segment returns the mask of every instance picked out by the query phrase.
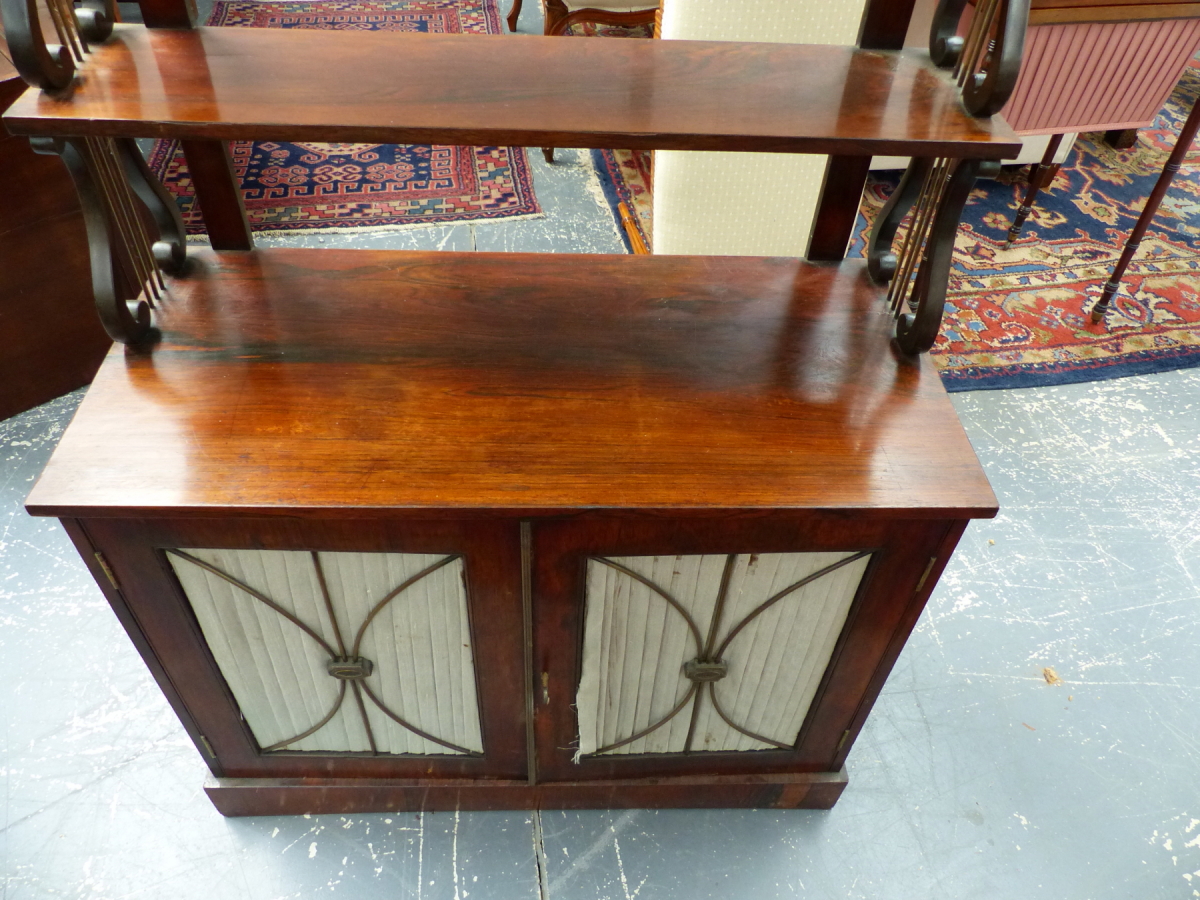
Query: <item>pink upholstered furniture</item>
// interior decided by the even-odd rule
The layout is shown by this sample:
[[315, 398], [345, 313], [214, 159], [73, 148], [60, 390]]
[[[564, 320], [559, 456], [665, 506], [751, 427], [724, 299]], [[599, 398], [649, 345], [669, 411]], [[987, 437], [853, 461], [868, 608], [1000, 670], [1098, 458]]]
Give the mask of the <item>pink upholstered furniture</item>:
[[[1017, 85], [1001, 113], [1020, 136], [1137, 129], [1150, 124], [1179, 80], [1188, 61], [1200, 50], [1200, 19], [1197, 4], [1120, 0], [1120, 5], [1095, 0], [1084, 7], [1078, 0], [1032, 0], [1022, 65]], [[1052, 161], [1059, 142], [1053, 138], [1042, 161], [1030, 174], [1030, 188], [1009, 233], [1010, 244], [1018, 235], [1039, 189], [1053, 178], [1059, 167]], [[943, 15], [954, 0], [943, 0], [938, 12]]]

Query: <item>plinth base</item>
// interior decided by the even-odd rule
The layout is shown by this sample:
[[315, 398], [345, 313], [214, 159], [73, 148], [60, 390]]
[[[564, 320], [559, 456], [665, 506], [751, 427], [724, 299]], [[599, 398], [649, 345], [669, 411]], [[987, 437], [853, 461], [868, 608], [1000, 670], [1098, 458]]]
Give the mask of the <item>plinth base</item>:
[[848, 781], [845, 768], [837, 772], [699, 777], [549, 783], [532, 785], [523, 781], [437, 780], [387, 780], [319, 778], [208, 778], [204, 790], [223, 816], [372, 813], [459, 810], [638, 808], [748, 808], [829, 809], [836, 803]]

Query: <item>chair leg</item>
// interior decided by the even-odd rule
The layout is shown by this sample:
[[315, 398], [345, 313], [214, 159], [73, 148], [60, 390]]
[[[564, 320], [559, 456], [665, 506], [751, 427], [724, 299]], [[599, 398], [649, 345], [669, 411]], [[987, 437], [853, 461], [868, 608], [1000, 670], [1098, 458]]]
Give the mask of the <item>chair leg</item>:
[[507, 17], [507, 22], [510, 32], [516, 31], [519, 18], [522, 8], [523, 0], [514, 0], [513, 5]]
[[1034, 202], [1038, 194], [1045, 185], [1051, 183], [1061, 166], [1052, 162], [1058, 151], [1062, 137], [1061, 133], [1052, 136], [1040, 163], [1031, 171], [1026, 194], [1007, 235], [1006, 248], [1012, 245], [1018, 237], [1026, 220], [1031, 213]]
[[563, 0], [544, 0], [544, 35], [551, 36], [562, 33], [565, 28], [560, 27], [562, 23], [570, 14]]
[[542, 150], [545, 160], [548, 164], [554, 164], [554, 148], [546, 147], [548, 148], [542, 148]]

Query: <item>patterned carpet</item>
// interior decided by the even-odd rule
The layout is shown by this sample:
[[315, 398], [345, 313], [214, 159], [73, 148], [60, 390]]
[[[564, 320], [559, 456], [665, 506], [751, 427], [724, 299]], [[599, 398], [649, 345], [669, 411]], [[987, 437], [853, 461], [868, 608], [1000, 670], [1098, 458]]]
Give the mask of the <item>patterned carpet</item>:
[[[233, 166], [241, 183], [251, 228], [258, 232], [354, 231], [531, 216], [542, 212], [534, 195], [525, 151], [521, 148], [412, 145], [255, 142], [241, 141], [232, 143]], [[232, 1], [217, 2], [208, 24], [224, 26], [495, 34], [502, 32], [497, 0], [284, 0], [279, 2]], [[150, 166], [180, 200], [189, 234], [205, 233], [184, 159], [175, 141], [158, 141], [151, 154]]]
[[[1017, 244], [1005, 250], [1005, 235], [1024, 192], [1027, 169], [1009, 173], [997, 181], [981, 181], [973, 194], [959, 231], [942, 336], [932, 351], [948, 390], [1020, 387], [1091, 381], [1200, 365], [1200, 153], [1190, 152], [1130, 267], [1105, 324], [1091, 324], [1088, 315], [1170, 153], [1181, 125], [1200, 92], [1200, 68], [1193, 62], [1163, 111], [1130, 151], [1114, 151], [1099, 134], [1081, 136], [1049, 190], [1042, 192]], [[870, 184], [863, 203], [864, 220], [880, 208], [895, 181], [880, 180]], [[861, 248], [866, 222], [862, 221], [857, 247]]]
[[[1093, 325], [1087, 317], [1173, 147], [1178, 130], [1200, 91], [1200, 65], [1194, 62], [1154, 124], [1140, 132], [1137, 146], [1126, 152], [1107, 147], [1100, 134], [1081, 136], [1050, 188], [1043, 191], [1018, 243], [1005, 250], [1006, 233], [1024, 193], [1028, 169], [1006, 170], [999, 180], [978, 182], [959, 230], [942, 336], [931, 352], [949, 391], [1035, 386], [1091, 381], [1200, 365], [1200, 151], [1190, 153], [1128, 271], [1105, 324]], [[651, 198], [648, 158], [625, 151], [594, 151], [594, 160], [613, 208], [620, 199], [629, 204], [649, 232]], [[899, 177], [883, 175], [868, 182], [851, 256], [862, 255], [869, 222], [884, 203]]]

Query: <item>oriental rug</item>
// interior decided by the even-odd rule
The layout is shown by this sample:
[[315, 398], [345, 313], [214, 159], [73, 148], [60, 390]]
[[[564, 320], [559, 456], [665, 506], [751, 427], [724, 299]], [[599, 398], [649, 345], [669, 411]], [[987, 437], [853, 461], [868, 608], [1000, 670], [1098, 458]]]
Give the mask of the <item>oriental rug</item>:
[[[647, 151], [617, 150], [592, 150], [592, 159], [606, 199], [618, 223], [618, 229], [628, 249], [632, 250], [628, 236], [620, 225], [618, 204], [624, 201], [631, 212], [645, 246], [650, 246], [652, 204], [651, 199], [651, 153]], [[566, 36], [594, 37], [651, 38], [653, 34], [653, 25], [627, 27], [602, 25], [586, 22], [571, 26]]]
[[[339, 232], [401, 228], [531, 216], [542, 213], [533, 190], [527, 158], [523, 148], [369, 144], [365, 143], [302, 143], [237, 141], [231, 147], [235, 172], [240, 181], [251, 228], [257, 232]], [[502, 33], [498, 0], [282, 0], [278, 2], [230, 0], [216, 3], [208, 24], [217, 26], [494, 34]], [[176, 141], [157, 141], [149, 165], [179, 200], [189, 234], [204, 234], [204, 227], [183, 155]]]
[[[1029, 168], [1004, 171], [998, 180], [980, 180], [972, 194], [957, 237], [942, 334], [931, 353], [948, 391], [1025, 387], [1100, 380], [1200, 365], [1200, 151], [1190, 152], [1129, 268], [1104, 324], [1091, 324], [1089, 315], [1175, 143], [1178, 131], [1200, 92], [1200, 64], [1193, 62], [1155, 123], [1139, 132], [1138, 143], [1128, 151], [1113, 150], [1098, 134], [1081, 136], [1053, 183], [1041, 194], [1017, 244], [1005, 248], [1007, 231], [1024, 195]], [[605, 156], [596, 150], [596, 167], [609, 182], [609, 201], [624, 200], [634, 210], [651, 205], [649, 185], [642, 174], [646, 166], [619, 152]], [[879, 172], [868, 183], [850, 256], [863, 255], [868, 227], [899, 179]]]

